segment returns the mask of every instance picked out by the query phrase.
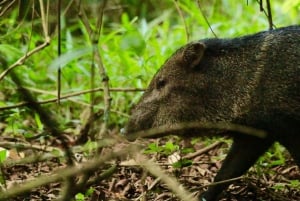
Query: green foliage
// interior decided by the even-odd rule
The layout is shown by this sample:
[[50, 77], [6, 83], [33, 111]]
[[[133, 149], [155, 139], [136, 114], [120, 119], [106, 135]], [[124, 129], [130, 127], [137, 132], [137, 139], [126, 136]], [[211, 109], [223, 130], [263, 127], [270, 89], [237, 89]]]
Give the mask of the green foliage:
[[16, 60], [20, 57], [22, 56], [22, 52], [19, 49], [12, 45], [8, 44], [0, 44], [0, 53], [5, 57], [7, 62], [10, 63], [11, 63]]
[[43, 130], [43, 126], [44, 127], [42, 123], [38, 114], [36, 112], [34, 115], [36, 124], [38, 129], [41, 130]]
[[183, 158], [184, 159], [181, 159], [177, 162], [176, 162], [171, 165], [175, 168], [180, 168], [187, 167], [192, 165], [192, 160]]
[[291, 188], [295, 188], [300, 189], [300, 181], [298, 180], [290, 180], [290, 186]]
[[259, 159], [258, 164], [259, 164], [264, 167], [268, 167], [270, 168], [274, 166], [283, 165], [285, 162], [284, 150], [285, 150], [279, 143], [275, 143], [273, 147], [267, 152], [266, 152], [264, 156]]
[[188, 148], [180, 149], [179, 145], [172, 143], [174, 142], [169, 141], [162, 145], [159, 145], [155, 143], [150, 143], [147, 148], [144, 152], [144, 153], [149, 154], [160, 154], [163, 156], [172, 157], [170, 158], [175, 157], [174, 162], [172, 165], [174, 168], [180, 168], [192, 165], [192, 160], [188, 159], [180, 158], [179, 157], [177, 161], [176, 155], [177, 157], [177, 152], [180, 151], [180, 153], [190, 153], [194, 151], [192, 148]]
[[84, 194], [82, 193], [77, 193], [75, 196], [75, 201], [82, 201], [86, 200], [93, 194], [94, 190], [93, 188], [89, 188]]
[[7, 159], [8, 155], [8, 150], [2, 148], [0, 151], [0, 164], [1, 164]]
[[[5, 149], [1, 148], [0, 151], [0, 165], [2, 165], [2, 164], [6, 159], [7, 161], [7, 159], [9, 155], [9, 151]], [[5, 184], [5, 178], [1, 167], [0, 172], [0, 184]]]
[[288, 184], [284, 183], [285, 184], [281, 183], [276, 183], [273, 188], [274, 189], [279, 191], [283, 191], [288, 188], [289, 189], [300, 189], [300, 184], [299, 180], [290, 180]]
[[90, 141], [90, 140], [88, 141], [84, 144], [82, 148], [83, 148], [84, 152], [84, 154], [88, 155], [87, 156], [95, 150], [96, 150], [97, 146], [98, 148], [98, 143], [96, 142]]
[[79, 194], [76, 194], [75, 199], [77, 201], [84, 201], [85, 199], [85, 195], [81, 193], [77, 193]]
[[[257, 162], [255, 167], [254, 167], [256, 171], [259, 175], [263, 175], [266, 171], [270, 175], [277, 175], [278, 173], [273, 171], [272, 168], [280, 165], [284, 165], [286, 161], [285, 159], [286, 153], [286, 152], [285, 148], [278, 143], [276, 143], [268, 150], [270, 151], [266, 152], [263, 156], [261, 156]], [[280, 188], [280, 187], [284, 188], [284, 186], [280, 186], [280, 184], [279, 183], [277, 187]]]
[[179, 150], [179, 146], [174, 144], [173, 142], [169, 141], [165, 143], [165, 144], [161, 146], [155, 143], [151, 143], [147, 146], [149, 147], [145, 150], [145, 153], [149, 154], [158, 153], [162, 154], [167, 156]]

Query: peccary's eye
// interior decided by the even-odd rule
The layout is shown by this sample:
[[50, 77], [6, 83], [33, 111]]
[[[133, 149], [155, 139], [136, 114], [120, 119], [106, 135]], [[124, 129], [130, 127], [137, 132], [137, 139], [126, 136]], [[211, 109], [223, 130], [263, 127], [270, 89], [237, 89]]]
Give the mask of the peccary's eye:
[[160, 78], [157, 82], [156, 88], [159, 89], [163, 88], [166, 84], [166, 81], [165, 80], [161, 78], [161, 80]]

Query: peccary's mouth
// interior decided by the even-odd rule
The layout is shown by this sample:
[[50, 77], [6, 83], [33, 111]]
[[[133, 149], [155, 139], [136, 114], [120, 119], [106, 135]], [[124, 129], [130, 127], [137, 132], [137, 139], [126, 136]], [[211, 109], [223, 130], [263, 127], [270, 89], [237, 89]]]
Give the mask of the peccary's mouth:
[[150, 129], [153, 127], [154, 118], [152, 118], [156, 115], [157, 111], [155, 107], [153, 108], [148, 108], [147, 106], [145, 110], [145, 108], [140, 106], [139, 109], [140, 110], [135, 110], [129, 119], [129, 120], [126, 126], [121, 130], [121, 134], [125, 136], [129, 141], [133, 141], [138, 137], [140, 136], [134, 134], [139, 133], [142, 131]]
[[127, 125], [123, 128], [121, 130], [121, 135], [125, 136], [127, 140], [132, 141], [133, 141], [139, 137], [143, 137], [139, 135], [142, 134], [140, 133], [152, 127], [150, 126], [152, 125], [148, 125], [150, 121], [145, 121], [148, 123], [146, 124], [142, 124], [141, 122], [137, 122], [133, 120], [130, 120]]

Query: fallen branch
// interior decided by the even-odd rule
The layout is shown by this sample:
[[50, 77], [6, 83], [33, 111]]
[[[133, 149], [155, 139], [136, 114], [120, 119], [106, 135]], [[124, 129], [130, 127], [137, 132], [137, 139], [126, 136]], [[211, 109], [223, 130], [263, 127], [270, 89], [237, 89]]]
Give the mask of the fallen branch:
[[182, 122], [184, 123], [180, 123], [174, 124], [170, 126], [161, 126], [159, 127], [146, 130], [139, 131], [131, 134], [126, 134], [127, 139], [132, 140], [134, 140], [140, 137], [143, 138], [154, 138], [176, 133], [180, 136], [184, 136], [187, 130], [188, 130], [191, 136], [193, 136], [193, 132], [195, 133], [204, 132], [206, 131], [208, 136], [210, 130], [216, 130], [216, 133], [221, 133], [227, 131], [232, 131], [232, 132], [244, 134], [261, 138], [264, 138], [268, 135], [265, 131], [258, 129], [253, 128], [246, 126], [236, 124], [227, 122]]

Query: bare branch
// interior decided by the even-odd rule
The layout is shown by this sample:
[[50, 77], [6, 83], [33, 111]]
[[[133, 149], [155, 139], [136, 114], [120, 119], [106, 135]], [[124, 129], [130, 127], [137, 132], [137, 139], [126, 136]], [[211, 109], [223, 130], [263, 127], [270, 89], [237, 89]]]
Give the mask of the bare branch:
[[94, 55], [95, 61], [99, 69], [100, 74], [104, 88], [104, 124], [102, 124], [102, 127], [98, 138], [102, 138], [107, 132], [107, 127], [108, 123], [111, 104], [111, 99], [109, 85], [109, 78], [104, 67], [102, 59], [99, 51], [97, 47], [99, 40], [101, 32], [102, 22], [103, 15], [105, 6], [107, 1], [105, 0], [101, 3], [101, 4], [97, 21], [96, 29], [94, 32], [91, 27], [88, 21], [87, 14], [86, 14], [84, 9], [80, 6], [80, 2], [77, 0], [77, 4], [80, 10], [79, 14], [79, 18], [80, 18], [89, 34], [90, 40], [94, 49], [93, 54], [94, 52]]
[[139, 131], [135, 133], [130, 134], [126, 134], [129, 140], [133, 140], [139, 137], [147, 137], [147, 138], [164, 136], [168, 134], [171, 134], [180, 132], [188, 130], [200, 132], [198, 131], [200, 130], [204, 132], [207, 132], [207, 135], [209, 135], [209, 130], [218, 130], [215, 132], [227, 131], [231, 131], [244, 134], [261, 138], [265, 138], [267, 134], [265, 131], [249, 127], [231, 123], [227, 122], [188, 122], [184, 123], [180, 123], [174, 124], [170, 126], [162, 126], [155, 128], [150, 129], [143, 131]]
[[[64, 95], [61, 96], [60, 99], [67, 99], [71, 97], [77, 96], [93, 92], [101, 91], [105, 91], [103, 87], [100, 87], [98, 88], [76, 92]], [[136, 88], [111, 88], [110, 91], [115, 92], [131, 92], [144, 91], [144, 89]], [[28, 102], [23, 102], [13, 105], [0, 107], [0, 111], [8, 109], [11, 109], [20, 107], [28, 105]], [[45, 104], [58, 101], [57, 100], [57, 98], [52, 98], [54, 99], [50, 99], [41, 101], [37, 101], [36, 103], [41, 104]], [[27, 88], [25, 89], [31, 90], [36, 92], [50, 94], [55, 96], [55, 94], [48, 91], [47, 93], [37, 89]]]
[[37, 47], [30, 51], [26, 53], [19, 59], [13, 64], [3, 71], [0, 75], [0, 81], [13, 69], [18, 66], [23, 65], [27, 58], [29, 58], [29, 57], [43, 49], [50, 44], [50, 38], [47, 38], [44, 43], [43, 43]]

